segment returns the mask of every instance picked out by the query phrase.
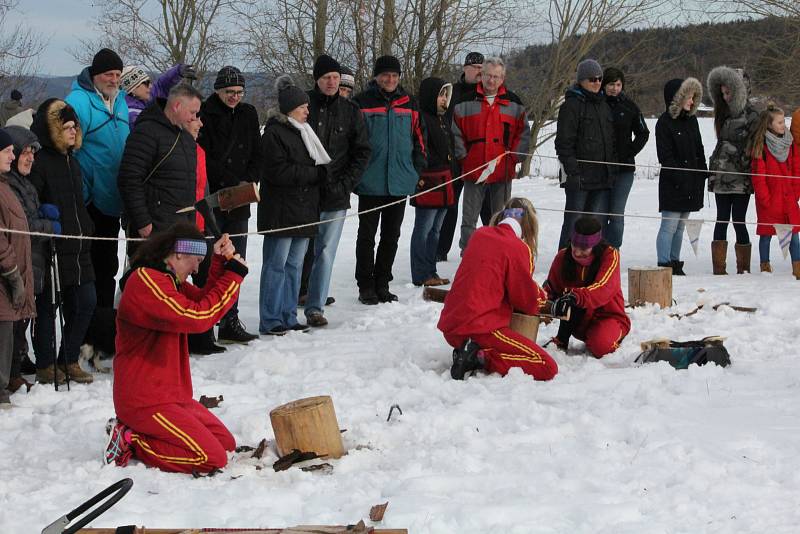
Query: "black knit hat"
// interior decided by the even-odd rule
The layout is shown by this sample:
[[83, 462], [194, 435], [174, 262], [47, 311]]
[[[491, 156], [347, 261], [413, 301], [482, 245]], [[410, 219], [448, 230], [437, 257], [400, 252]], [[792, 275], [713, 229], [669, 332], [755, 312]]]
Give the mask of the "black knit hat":
[[355, 80], [353, 72], [349, 68], [342, 66], [340, 71], [341, 77], [340, 86], [347, 87], [351, 89], [355, 89]]
[[279, 109], [282, 114], [287, 114], [301, 105], [309, 103], [309, 98], [305, 91], [296, 86], [290, 76], [286, 75], [282, 75], [275, 80], [275, 87], [278, 93], [278, 97]]
[[89, 68], [89, 74], [93, 76], [114, 70], [123, 71], [123, 63], [119, 55], [115, 52], [107, 48], [104, 48], [96, 53]]
[[323, 76], [329, 73], [334, 72], [341, 73], [341, 66], [335, 59], [328, 55], [323, 54], [316, 59], [313, 69], [313, 75], [315, 80], [319, 80]]
[[482, 65], [484, 62], [484, 55], [478, 52], [471, 52], [466, 55], [464, 62], [464, 66], [473, 65]]
[[218, 71], [214, 86], [214, 90], [222, 89], [228, 87], [238, 86], [245, 87], [245, 79], [239, 68], [232, 66], [225, 66]]
[[386, 72], [396, 72], [398, 75], [402, 73], [400, 62], [396, 57], [389, 55], [385, 55], [380, 57], [376, 60], [373, 72], [373, 76], [376, 77], [380, 74]]
[[0, 129], [0, 151], [4, 150], [8, 147], [13, 145], [13, 139], [4, 129]]
[[609, 67], [604, 70], [603, 75], [603, 85], [616, 82], [617, 80], [621, 81], [623, 87], [624, 89], [625, 81], [624, 74], [621, 70], [614, 67]]
[[15, 89], [11, 91], [10, 96], [11, 100], [21, 101], [22, 99], [22, 94], [17, 90]]
[[76, 126], [80, 126], [80, 122], [78, 117], [74, 109], [68, 104], [66, 104], [65, 107], [60, 110], [59, 114], [59, 118], [62, 124], [64, 124], [70, 121], [74, 122]]

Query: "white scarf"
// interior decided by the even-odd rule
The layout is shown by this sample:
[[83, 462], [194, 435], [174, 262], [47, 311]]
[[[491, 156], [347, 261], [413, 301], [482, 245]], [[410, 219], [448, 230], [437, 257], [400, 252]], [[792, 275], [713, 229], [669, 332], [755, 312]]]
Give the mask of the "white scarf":
[[512, 217], [509, 217], [502, 220], [499, 224], [509, 225], [513, 230], [516, 236], [521, 239], [522, 237], [522, 230], [520, 222], [516, 219]]
[[302, 140], [307, 150], [310, 157], [315, 160], [315, 165], [325, 165], [332, 161], [330, 157], [314, 131], [308, 123], [301, 123], [291, 117], [287, 116], [289, 123], [293, 125], [300, 132]]

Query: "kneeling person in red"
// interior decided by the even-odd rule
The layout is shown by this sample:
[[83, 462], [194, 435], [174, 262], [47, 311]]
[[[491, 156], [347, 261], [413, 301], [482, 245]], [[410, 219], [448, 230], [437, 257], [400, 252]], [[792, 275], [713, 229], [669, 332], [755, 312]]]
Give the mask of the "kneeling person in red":
[[547, 352], [534, 342], [510, 329], [511, 313], [515, 311], [534, 316], [545, 301], [545, 294], [532, 278], [538, 238], [538, 223], [533, 205], [525, 198], [511, 198], [503, 210], [495, 214], [490, 225], [479, 229], [472, 235], [455, 276], [452, 287], [445, 300], [438, 326], [448, 343], [454, 348], [451, 376], [460, 381], [467, 372], [482, 368], [489, 372], [496, 372], [504, 376], [513, 367], [518, 367], [537, 380], [551, 380], [558, 372], [557, 364]]
[[122, 294], [118, 310], [113, 395], [118, 422], [110, 431], [110, 442], [106, 452], [106, 462], [124, 466], [131, 455], [149, 466], [172, 472], [201, 473], [224, 467], [227, 463], [227, 451], [235, 450], [235, 440], [221, 421], [193, 398], [192, 382], [189, 363], [188, 334], [205, 332], [217, 322], [235, 302], [243, 279], [249, 271], [226, 234], [215, 243], [208, 281], [203, 288], [198, 288], [185, 280], [196, 271], [208, 251], [204, 237], [193, 224], [179, 223], [164, 232], [155, 234], [139, 247], [130, 269], [121, 280]]
[[553, 315], [566, 316], [570, 311], [570, 319], [561, 321], [557, 335], [553, 340], [558, 347], [566, 351], [571, 335], [585, 342], [587, 350], [598, 358], [615, 351], [624, 337], [629, 333], [631, 323], [624, 309], [624, 299], [621, 292], [619, 251], [603, 240], [601, 226], [598, 220], [591, 216], [583, 216], [576, 220], [569, 245], [558, 252], [552, 264], [544, 287], [553, 303]]

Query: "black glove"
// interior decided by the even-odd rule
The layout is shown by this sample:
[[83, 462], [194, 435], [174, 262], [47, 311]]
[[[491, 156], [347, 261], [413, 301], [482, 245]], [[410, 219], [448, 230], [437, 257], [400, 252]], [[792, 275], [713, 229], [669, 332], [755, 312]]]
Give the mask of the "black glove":
[[240, 261], [234, 258], [229, 258], [224, 264], [224, 268], [235, 273], [240, 275], [243, 278], [248, 274], [249, 270], [247, 266]]
[[16, 310], [22, 306], [25, 300], [25, 288], [23, 279], [18, 268], [15, 268], [14, 270], [8, 273], [4, 273], [3, 275], [9, 287], [9, 295], [11, 300], [12, 308]]
[[195, 69], [193, 65], [189, 64], [182, 64], [179, 68], [179, 73], [181, 77], [186, 79], [193, 80], [197, 80], [197, 74]]
[[570, 293], [566, 293], [553, 302], [552, 311], [553, 315], [557, 317], [565, 317], [577, 304], [577, 300], [574, 294]]

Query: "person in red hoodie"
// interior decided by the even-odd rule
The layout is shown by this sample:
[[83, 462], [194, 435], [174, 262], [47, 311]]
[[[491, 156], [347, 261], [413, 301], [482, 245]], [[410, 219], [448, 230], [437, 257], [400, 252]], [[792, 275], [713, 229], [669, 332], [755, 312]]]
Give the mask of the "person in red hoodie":
[[105, 462], [124, 466], [132, 456], [153, 467], [172, 472], [209, 472], [227, 465], [227, 452], [235, 449], [235, 440], [223, 423], [192, 397], [193, 393], [186, 334], [207, 331], [234, 303], [248, 269], [226, 234], [213, 245], [214, 254], [207, 284], [201, 289], [187, 282], [187, 277], [197, 270], [208, 250], [204, 237], [193, 224], [182, 222], [152, 236], [138, 248], [130, 269], [121, 281], [122, 294], [117, 314], [117, 329], [113, 392], [117, 421], [110, 421], [109, 440], [105, 454]]
[[631, 323], [625, 311], [620, 279], [620, 252], [603, 240], [601, 224], [595, 217], [585, 215], [576, 220], [568, 246], [559, 251], [553, 261], [544, 288], [553, 304], [552, 311], [555, 316], [565, 317], [569, 310], [570, 320], [561, 320], [557, 336], [551, 339], [557, 346], [566, 352], [571, 335], [585, 342], [587, 349], [598, 359], [616, 350], [623, 339], [630, 332]]
[[558, 372], [557, 364], [548, 353], [534, 342], [510, 329], [511, 315], [515, 311], [535, 316], [545, 301], [545, 293], [532, 278], [537, 247], [538, 223], [533, 205], [525, 198], [512, 198], [506, 204], [503, 210], [495, 214], [489, 226], [478, 229], [472, 236], [464, 254], [447, 297], [437, 326], [443, 333], [448, 344], [454, 347], [451, 374], [453, 379], [462, 380], [467, 372], [482, 369], [504, 375], [513, 367], [518, 367], [537, 380], [551, 380]]

